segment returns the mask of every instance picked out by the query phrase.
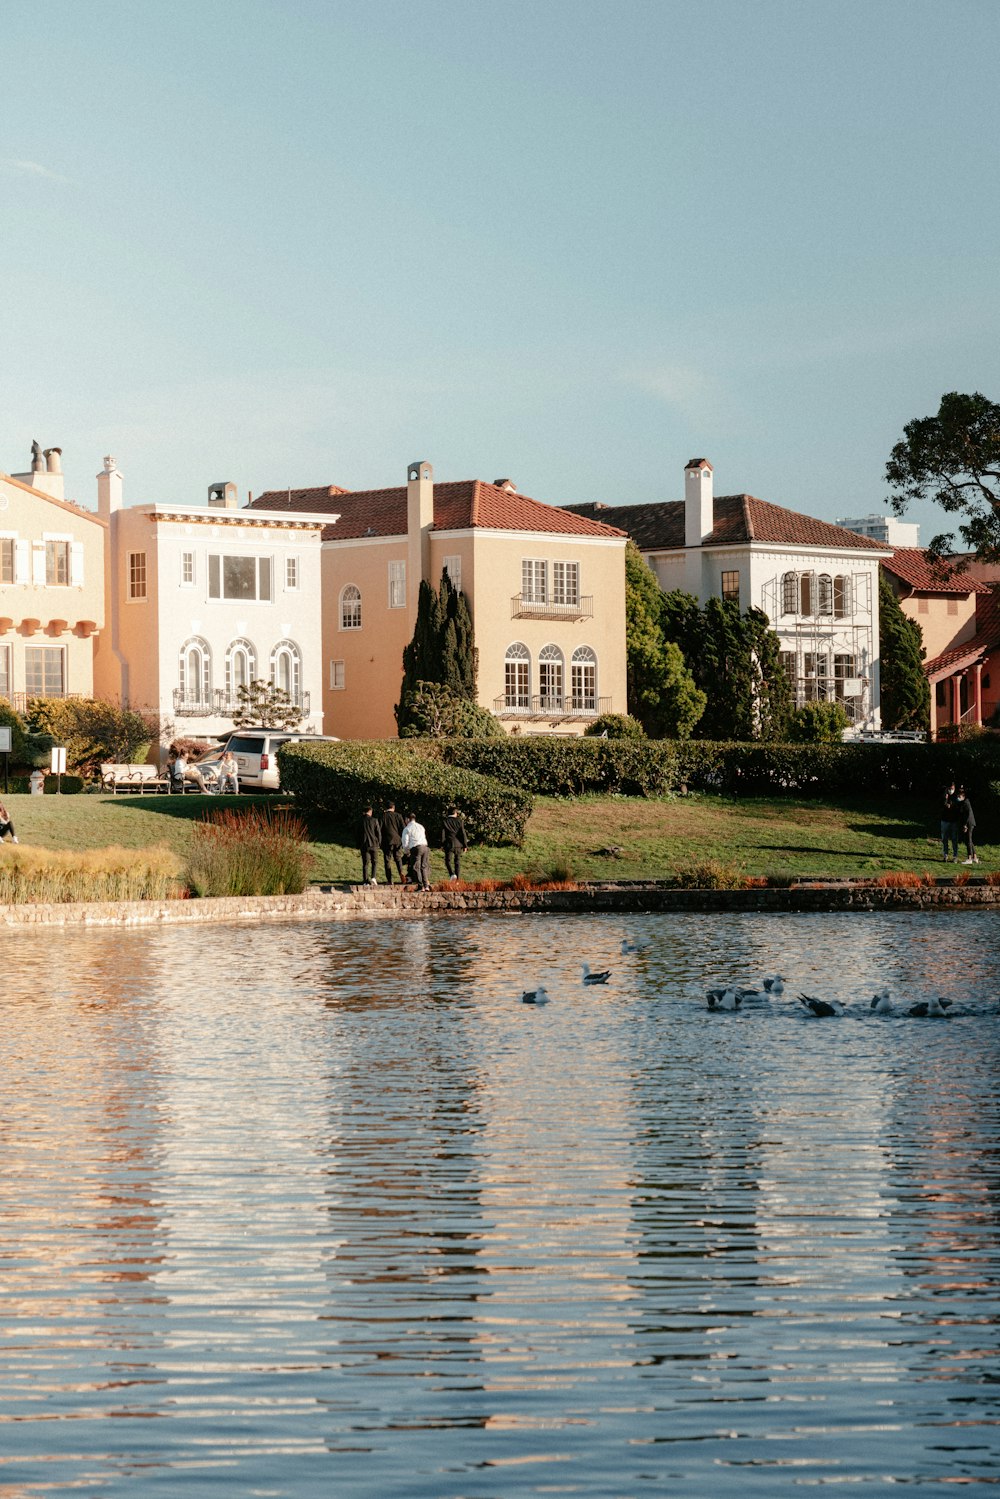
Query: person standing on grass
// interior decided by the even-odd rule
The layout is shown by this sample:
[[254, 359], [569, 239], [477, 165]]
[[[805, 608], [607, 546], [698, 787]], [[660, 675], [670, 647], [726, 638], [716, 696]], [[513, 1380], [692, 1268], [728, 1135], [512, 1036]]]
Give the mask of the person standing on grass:
[[374, 816], [372, 807], [368, 805], [361, 819], [359, 829], [359, 845], [362, 861], [362, 883], [369, 883], [373, 886], [377, 885], [376, 872], [376, 859], [381, 843], [381, 826], [378, 819]]
[[450, 806], [443, 823], [443, 845], [446, 868], [450, 881], [457, 881], [460, 877], [461, 857], [469, 845], [465, 826], [456, 806]]
[[[953, 781], [943, 787], [940, 816], [940, 829], [944, 862], [957, 861], [958, 847], [958, 825], [955, 812], [955, 786]], [[949, 855], [949, 843], [952, 848]]]
[[0, 843], [9, 835], [13, 844], [19, 843], [12, 821], [6, 807], [3, 802], [0, 802]]
[[396, 811], [394, 801], [389, 801], [381, 817], [381, 845], [385, 880], [388, 885], [392, 885], [392, 867], [394, 863], [400, 884], [405, 883], [400, 854], [405, 819]]
[[402, 851], [408, 855], [410, 881], [415, 884], [419, 890], [430, 891], [429, 877], [430, 873], [429, 860], [429, 851], [425, 828], [417, 822], [414, 813], [408, 812], [405, 816], [405, 824], [402, 836]]
[[975, 851], [973, 834], [976, 826], [976, 819], [964, 786], [958, 786], [954, 802], [954, 808], [957, 825], [965, 839], [967, 850], [967, 857], [963, 862], [970, 865], [980, 863], [979, 858]]

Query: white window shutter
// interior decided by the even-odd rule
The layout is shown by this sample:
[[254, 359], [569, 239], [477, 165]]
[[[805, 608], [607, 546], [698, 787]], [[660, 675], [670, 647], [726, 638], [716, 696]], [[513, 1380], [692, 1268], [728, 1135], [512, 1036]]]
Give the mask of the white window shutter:
[[46, 585], [46, 554], [44, 542], [33, 542], [32, 547], [32, 582], [37, 585]]
[[31, 543], [25, 539], [18, 539], [15, 544], [15, 583], [26, 584], [31, 581]]
[[70, 548], [70, 582], [72, 586], [82, 586], [84, 581], [84, 547], [82, 542], [73, 541]]

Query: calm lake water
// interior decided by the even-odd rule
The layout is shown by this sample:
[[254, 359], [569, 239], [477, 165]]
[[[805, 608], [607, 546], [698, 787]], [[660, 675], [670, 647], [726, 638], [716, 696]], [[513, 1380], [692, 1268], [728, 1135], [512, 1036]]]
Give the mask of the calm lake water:
[[[897, 1483], [929, 1493], [1000, 1486], [1000, 1123], [998, 1119], [1000, 920], [989, 913], [945, 916], [447, 918], [145, 932], [11, 933], [4, 936], [0, 1182], [0, 1496], [77, 1490], [102, 1495], [459, 1496], [668, 1494], [688, 1499], [837, 1487], [868, 1495]], [[951, 994], [963, 1011], [944, 1021], [853, 1016], [816, 1021], [790, 1000], [797, 989], [862, 1002], [886, 984], [898, 995]], [[767, 1011], [710, 1016], [700, 991], [722, 977], [756, 978], [779, 968], [789, 991]], [[614, 968], [607, 988], [583, 988], [579, 960]], [[544, 981], [552, 1000], [543, 1010], [520, 1004], [521, 988]], [[649, 953], [621, 957], [622, 937], [651, 942]]]

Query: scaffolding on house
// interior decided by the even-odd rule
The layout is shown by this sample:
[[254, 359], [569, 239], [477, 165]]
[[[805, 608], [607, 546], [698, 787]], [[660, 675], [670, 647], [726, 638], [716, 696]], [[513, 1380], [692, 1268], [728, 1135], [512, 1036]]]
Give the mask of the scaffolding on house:
[[[842, 703], [852, 725], [862, 725], [871, 719], [873, 711], [874, 622], [872, 616], [872, 579], [869, 573], [853, 573], [849, 594], [842, 588], [837, 596], [840, 610], [834, 615], [833, 590], [827, 593], [829, 613], [803, 612], [800, 607], [804, 593], [797, 584], [802, 574], [796, 573], [795, 610], [785, 609], [788, 598], [782, 582], [789, 574], [774, 577], [763, 584], [761, 605], [779, 639], [782, 661], [792, 686], [795, 706], [825, 701]], [[821, 596], [819, 589], [806, 591], [813, 608], [817, 608]]]

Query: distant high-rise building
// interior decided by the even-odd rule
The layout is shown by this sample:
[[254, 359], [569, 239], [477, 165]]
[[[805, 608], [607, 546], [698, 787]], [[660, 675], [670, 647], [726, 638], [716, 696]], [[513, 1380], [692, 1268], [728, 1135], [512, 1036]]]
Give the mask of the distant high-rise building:
[[872, 513], [865, 517], [845, 518], [838, 519], [836, 524], [858, 534], [899, 547], [919, 547], [919, 524], [901, 521], [893, 516]]

